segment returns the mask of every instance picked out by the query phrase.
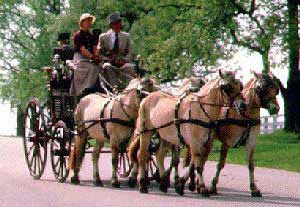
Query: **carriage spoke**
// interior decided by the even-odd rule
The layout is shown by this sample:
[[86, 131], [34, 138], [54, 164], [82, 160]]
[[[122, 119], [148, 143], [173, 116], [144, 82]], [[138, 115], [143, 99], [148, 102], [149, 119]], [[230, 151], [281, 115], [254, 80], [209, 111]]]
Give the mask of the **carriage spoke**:
[[64, 163], [64, 159], [62, 155], [60, 158], [60, 166], [61, 168], [60, 177], [63, 177], [64, 164], [62, 163]]
[[65, 170], [66, 168], [67, 170], [67, 164], [66, 166], [67, 160], [68, 159], [64, 158], [64, 162], [63, 162]]
[[126, 154], [124, 153], [122, 157], [123, 163], [123, 173], [127, 172], [126, 171], [126, 160], [125, 162], [126, 157], [125, 159]]
[[59, 163], [59, 159], [57, 159], [54, 165], [55, 170], [56, 169]]
[[35, 176], [36, 174], [36, 156], [34, 156], [34, 161], [33, 172]]
[[40, 161], [40, 156], [38, 152], [37, 157], [37, 164], [38, 172], [39, 174], [41, 170]]
[[29, 164], [30, 168], [32, 167], [34, 156], [32, 156]]
[[58, 170], [56, 175], [58, 176], [56, 177], [59, 177], [61, 169], [61, 166], [59, 164]]
[[27, 153], [28, 153], [29, 156], [30, 154], [34, 148], [36, 146], [34, 144], [31, 146], [30, 147]]

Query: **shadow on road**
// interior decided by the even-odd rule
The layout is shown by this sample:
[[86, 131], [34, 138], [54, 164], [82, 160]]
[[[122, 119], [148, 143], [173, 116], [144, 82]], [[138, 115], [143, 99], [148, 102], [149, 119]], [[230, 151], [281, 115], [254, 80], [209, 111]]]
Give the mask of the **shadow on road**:
[[[171, 197], [179, 199], [208, 199], [217, 201], [236, 202], [243, 203], [264, 204], [268, 204], [292, 206], [300, 206], [300, 197], [291, 197], [277, 196], [271, 193], [266, 193], [262, 192], [264, 197], [258, 198], [252, 198], [249, 191], [241, 191], [228, 188], [219, 188], [218, 190], [219, 194], [206, 198], [203, 197], [195, 191], [196, 192], [190, 192], [186, 187], [184, 196], [179, 196], [175, 191], [173, 186], [168, 189], [168, 193], [164, 193], [159, 190], [159, 186], [156, 182], [152, 181], [149, 187], [149, 194], [164, 197]], [[82, 187], [97, 188], [101, 189], [102, 188], [120, 191], [136, 191], [138, 194], [138, 187], [133, 188], [129, 188], [126, 180], [120, 179], [121, 188], [113, 188], [111, 185], [110, 180], [102, 180], [104, 187], [95, 187], [92, 180], [81, 180], [81, 182], [78, 186]], [[39, 181], [46, 182], [58, 182], [50, 179], [42, 179]], [[64, 185], [72, 185], [69, 180]]]

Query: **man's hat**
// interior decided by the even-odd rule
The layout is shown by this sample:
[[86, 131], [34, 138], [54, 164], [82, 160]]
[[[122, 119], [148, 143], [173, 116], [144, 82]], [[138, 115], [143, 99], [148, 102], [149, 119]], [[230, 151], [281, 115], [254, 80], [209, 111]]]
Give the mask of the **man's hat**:
[[96, 17], [88, 13], [85, 13], [81, 15], [79, 21], [79, 25], [81, 25], [82, 21], [86, 19], [91, 18], [92, 20], [92, 24], [95, 22], [96, 18]]
[[70, 38], [70, 33], [65, 33], [67, 32], [63, 33], [59, 33], [58, 36], [57, 41], [62, 41], [71, 39]]
[[116, 12], [114, 13], [113, 13], [108, 16], [108, 20], [109, 24], [119, 21], [123, 20], [122, 19], [120, 15], [120, 13]]

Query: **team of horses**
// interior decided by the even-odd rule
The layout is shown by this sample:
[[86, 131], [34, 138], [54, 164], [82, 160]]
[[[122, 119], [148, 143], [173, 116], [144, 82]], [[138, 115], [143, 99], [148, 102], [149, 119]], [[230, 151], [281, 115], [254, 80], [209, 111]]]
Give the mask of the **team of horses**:
[[[172, 148], [172, 165], [175, 169], [175, 190], [178, 194], [183, 195], [186, 182], [190, 179], [189, 186], [190, 191], [196, 189], [202, 196], [206, 197], [217, 193], [217, 185], [220, 173], [224, 166], [229, 148], [245, 145], [249, 169], [250, 190], [252, 197], [261, 197], [261, 193], [255, 183], [254, 174], [254, 151], [260, 127], [260, 108], [267, 108], [270, 114], [278, 113], [279, 106], [276, 100], [279, 89], [271, 74], [255, 74], [251, 80], [243, 86], [240, 80], [236, 79], [234, 72], [223, 73], [219, 71], [219, 77], [205, 83], [200, 79], [191, 78], [186, 80], [178, 90], [177, 96], [158, 90], [154, 87], [152, 82], [147, 79], [136, 79], [121, 93], [115, 97], [111, 97], [98, 93], [83, 97], [77, 107], [75, 114], [75, 119], [78, 124], [74, 150], [70, 157], [70, 168], [73, 169], [74, 174], [70, 181], [74, 184], [78, 184], [80, 167], [83, 159], [85, 146], [89, 138], [96, 138], [96, 144], [92, 153], [93, 167], [93, 181], [96, 186], [103, 186], [99, 174], [98, 163], [100, 152], [105, 142], [109, 142], [112, 153], [112, 174], [111, 183], [113, 187], [120, 187], [117, 170], [118, 166], [118, 155], [121, 145], [128, 145], [128, 153], [130, 160], [130, 173], [128, 183], [131, 188], [138, 182], [140, 193], [148, 193], [149, 182], [147, 168], [150, 154], [149, 146], [154, 134], [160, 138], [159, 147], [155, 153], [161, 192], [167, 192], [170, 182], [170, 169], [165, 169], [164, 160], [168, 153]], [[221, 141], [220, 159], [210, 189], [207, 188], [203, 177], [204, 167], [215, 140]], [[178, 169], [180, 150], [185, 145], [185, 164], [187, 168], [183, 174], [179, 174]], [[91, 122], [91, 120], [102, 120], [97, 122]]]

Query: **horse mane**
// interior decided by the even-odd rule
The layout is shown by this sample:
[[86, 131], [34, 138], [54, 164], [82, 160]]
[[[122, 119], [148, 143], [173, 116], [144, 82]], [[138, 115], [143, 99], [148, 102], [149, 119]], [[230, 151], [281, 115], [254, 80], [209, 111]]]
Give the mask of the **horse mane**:
[[219, 89], [221, 85], [220, 83], [221, 79], [222, 78], [218, 78], [214, 79], [208, 82], [201, 88], [200, 88], [199, 92], [195, 93], [199, 96], [204, 96], [208, 94], [211, 90]]
[[256, 84], [255, 84], [257, 80], [258, 79], [252, 78], [244, 85], [244, 90], [243, 88], [244, 91], [248, 90], [252, 88], [255, 88]]

